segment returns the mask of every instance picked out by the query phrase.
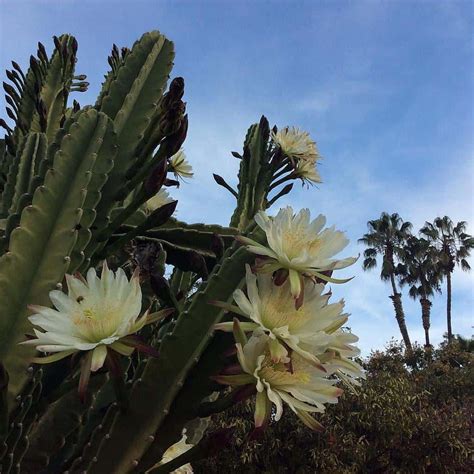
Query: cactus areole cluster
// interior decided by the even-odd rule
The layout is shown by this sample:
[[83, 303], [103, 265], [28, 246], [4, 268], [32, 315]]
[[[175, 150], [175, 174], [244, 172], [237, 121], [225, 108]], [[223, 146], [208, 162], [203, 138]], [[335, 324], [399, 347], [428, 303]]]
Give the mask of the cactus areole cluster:
[[8, 121], [0, 121], [6, 132], [0, 143], [0, 473], [98, 473], [191, 472], [194, 460], [217, 455], [234, 439], [231, 431], [209, 432], [209, 417], [251, 397], [255, 402], [255, 428], [250, 438], [292, 411], [311, 429], [323, 430], [315, 415], [343, 394], [343, 386], [353, 389], [365, 375], [355, 360], [357, 337], [345, 328], [344, 301], [330, 302], [328, 283], [345, 283], [333, 273], [354, 263], [356, 258], [336, 256], [348, 243], [343, 233], [325, 225], [324, 215], [311, 221], [309, 209], [269, 211], [279, 198], [291, 192], [296, 180], [308, 185], [321, 181], [317, 167], [320, 155], [309, 133], [295, 127], [271, 128], [265, 116], [247, 130], [242, 152], [231, 152], [240, 162], [237, 187], [215, 174], [215, 181], [235, 197], [236, 205], [228, 227], [209, 224], [188, 224], [177, 219], [172, 187], [192, 185], [193, 169], [183, 149], [188, 127], [183, 78], [169, 80], [174, 58], [173, 43], [157, 31], [144, 34], [131, 48], [113, 46], [102, 88], [95, 104], [83, 106], [69, 95], [87, 90], [86, 76], [75, 72], [78, 44], [71, 35], [55, 36], [51, 55], [41, 43], [26, 70], [13, 61], [4, 83]]

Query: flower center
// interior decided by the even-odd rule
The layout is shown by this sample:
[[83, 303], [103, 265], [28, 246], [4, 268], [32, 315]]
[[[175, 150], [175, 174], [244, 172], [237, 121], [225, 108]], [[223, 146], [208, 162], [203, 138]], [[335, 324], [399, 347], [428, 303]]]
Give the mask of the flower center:
[[303, 230], [297, 228], [286, 230], [283, 234], [283, 248], [288, 258], [292, 259], [301, 256], [306, 253], [311, 255], [316, 253], [322, 245], [320, 239], [315, 239], [313, 235], [308, 235], [308, 233]]
[[259, 375], [272, 386], [297, 385], [305, 385], [309, 383], [311, 379], [310, 375], [306, 372], [301, 370], [295, 370], [291, 371], [287, 365], [280, 363], [274, 364], [269, 357], [266, 357], [264, 361]]
[[99, 342], [108, 337], [114, 336], [120, 323], [120, 319], [119, 308], [99, 308], [94, 306], [90, 306], [75, 312], [73, 319], [75, 325], [83, 337], [90, 342]]
[[287, 326], [291, 332], [305, 324], [312, 315], [305, 309], [304, 304], [299, 310], [295, 310], [294, 301], [284, 289], [286, 289], [286, 285], [283, 287], [274, 287], [272, 293], [267, 297], [262, 298], [262, 306], [261, 315], [262, 323], [269, 329], [273, 329]]

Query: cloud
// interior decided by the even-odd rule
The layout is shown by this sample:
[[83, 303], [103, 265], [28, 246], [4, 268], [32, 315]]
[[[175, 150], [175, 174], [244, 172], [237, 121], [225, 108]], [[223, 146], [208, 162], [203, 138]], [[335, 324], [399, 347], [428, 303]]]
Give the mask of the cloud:
[[324, 84], [319, 84], [311, 89], [304, 97], [293, 104], [294, 109], [298, 112], [311, 112], [317, 116], [326, 113], [337, 113], [338, 109], [352, 107], [355, 103], [370, 106], [374, 101], [381, 97], [388, 95], [389, 91], [385, 90], [366, 79], [342, 79], [333, 78]]

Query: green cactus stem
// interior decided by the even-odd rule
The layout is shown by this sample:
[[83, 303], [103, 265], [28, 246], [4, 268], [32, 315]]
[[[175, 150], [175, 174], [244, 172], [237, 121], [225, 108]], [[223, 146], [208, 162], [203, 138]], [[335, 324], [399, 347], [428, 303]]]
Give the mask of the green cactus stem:
[[55, 154], [52, 168], [46, 174], [44, 184], [36, 189], [31, 205], [23, 210], [19, 227], [12, 232], [8, 252], [0, 258], [0, 299], [2, 303], [0, 310], [0, 356], [11, 376], [10, 391], [16, 393], [26, 378], [20, 374], [27, 366], [33, 351], [31, 347], [19, 346], [18, 342], [32, 329], [27, 318], [27, 304], [49, 305], [48, 293], [60, 283], [69, 265], [70, 258], [77, 236], [77, 226], [81, 220], [82, 209], [95, 160], [103, 142], [103, 138], [112, 125], [110, 119], [92, 109], [79, 114], [69, 131], [62, 140], [60, 149]]

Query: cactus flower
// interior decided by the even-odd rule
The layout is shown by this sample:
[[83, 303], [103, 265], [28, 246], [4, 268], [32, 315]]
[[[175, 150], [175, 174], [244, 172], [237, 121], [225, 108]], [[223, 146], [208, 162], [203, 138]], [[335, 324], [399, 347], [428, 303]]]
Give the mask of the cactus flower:
[[163, 206], [172, 202], [173, 202], [173, 200], [169, 195], [169, 194], [164, 188], [160, 189], [156, 195], [149, 199], [146, 203], [146, 209], [151, 212]]
[[268, 245], [263, 245], [244, 236], [238, 238], [242, 243], [246, 244], [249, 251], [264, 257], [259, 267], [259, 271], [266, 272], [273, 272], [281, 269], [289, 275], [291, 293], [294, 298], [299, 299], [304, 288], [303, 282], [303, 276], [315, 277], [327, 281], [338, 283], [343, 283], [350, 280], [338, 280], [322, 273], [344, 268], [353, 264], [358, 259], [353, 257], [338, 260], [331, 258], [346, 247], [349, 242], [344, 233], [332, 227], [322, 230], [327, 220], [322, 214], [311, 222], [309, 209], [303, 209], [295, 215], [292, 208], [289, 206], [280, 210], [275, 217], [269, 217], [262, 210], [255, 215], [255, 222], [265, 231]]
[[34, 329], [36, 338], [21, 343], [36, 346], [37, 350], [51, 355], [33, 359], [37, 363], [45, 363], [57, 361], [75, 352], [88, 351], [88, 369], [93, 372], [98, 370], [104, 365], [109, 349], [123, 355], [130, 355], [135, 348], [153, 354], [153, 349], [141, 343], [132, 335], [141, 329], [144, 325], [156, 321], [169, 313], [169, 309], [150, 315], [146, 312], [143, 316], [139, 317], [142, 304], [142, 295], [137, 271], [129, 280], [121, 267], [114, 274], [104, 262], [101, 278], [97, 276], [94, 268], [88, 269], [86, 281], [81, 277], [66, 275], [68, 295], [59, 290], [51, 291], [49, 295], [55, 308], [32, 305], [28, 307], [34, 314], [28, 318], [33, 325], [43, 330]]
[[171, 157], [170, 162], [171, 171], [174, 173], [176, 178], [192, 178], [193, 174], [192, 167], [186, 159], [186, 156], [183, 150], [179, 150], [176, 154]]
[[309, 161], [304, 161], [300, 160], [296, 164], [294, 173], [296, 177], [300, 178], [302, 181], [310, 184], [315, 183], [321, 183], [321, 179], [319, 174], [314, 163]]
[[[173, 460], [179, 456], [186, 452], [194, 446], [186, 442], [187, 438], [186, 434], [183, 434], [182, 438], [176, 443], [169, 447], [165, 452], [160, 462], [156, 467], [161, 466]], [[191, 474], [194, 472], [192, 467], [190, 463], [188, 463], [171, 472], [170, 474]]]
[[270, 338], [265, 334], [257, 332], [253, 334], [249, 340], [245, 342], [240, 339], [237, 345], [237, 356], [243, 373], [236, 375], [221, 375], [214, 378], [219, 382], [230, 385], [242, 385], [255, 384], [257, 392], [255, 419], [255, 428], [261, 428], [267, 423], [271, 413], [272, 404], [276, 406], [275, 418], [276, 422], [281, 418], [283, 411], [283, 403], [286, 403], [307, 426], [314, 430], [321, 430], [321, 425], [308, 413], [315, 412], [323, 412], [325, 403], [337, 403], [339, 396], [343, 393], [342, 389], [334, 386], [338, 379], [326, 379], [326, 373], [309, 363], [296, 352], [292, 352], [287, 363], [277, 363], [272, 360], [269, 348]]
[[286, 127], [282, 129], [271, 133], [272, 139], [277, 146], [279, 146], [283, 153], [294, 163], [300, 160], [308, 161], [314, 164], [317, 160], [319, 156], [315, 142], [313, 141], [308, 133], [296, 127]]
[[[247, 265], [246, 278], [246, 295], [240, 288], [234, 292], [234, 299], [238, 306], [239, 313], [252, 321], [239, 323], [244, 331], [253, 331], [259, 329], [266, 333], [269, 337], [269, 349], [271, 357], [274, 362], [288, 362], [288, 349], [292, 350], [308, 361], [317, 365], [322, 368], [318, 355], [323, 354], [326, 350], [347, 351], [348, 356], [358, 355], [357, 349], [349, 344], [358, 340], [357, 336], [350, 333], [337, 331], [348, 319], [348, 314], [343, 314], [344, 302], [340, 301], [332, 304], [327, 304], [331, 293], [323, 294], [324, 284], [316, 284], [309, 280], [305, 280], [305, 299], [301, 307], [297, 310], [292, 299], [289, 295], [289, 284], [288, 280], [279, 286], [275, 285], [270, 274], [262, 274], [254, 275]], [[233, 323], [219, 323], [215, 327], [220, 330], [233, 331]]]

